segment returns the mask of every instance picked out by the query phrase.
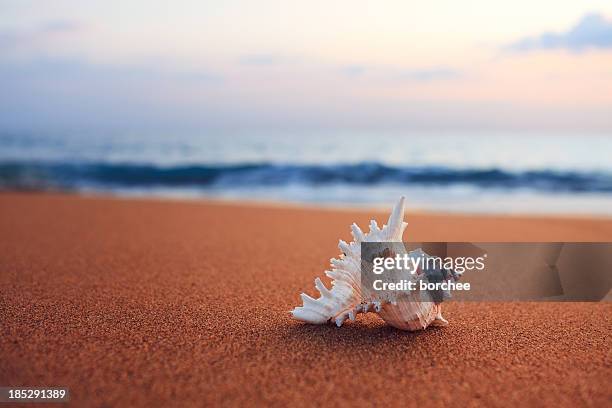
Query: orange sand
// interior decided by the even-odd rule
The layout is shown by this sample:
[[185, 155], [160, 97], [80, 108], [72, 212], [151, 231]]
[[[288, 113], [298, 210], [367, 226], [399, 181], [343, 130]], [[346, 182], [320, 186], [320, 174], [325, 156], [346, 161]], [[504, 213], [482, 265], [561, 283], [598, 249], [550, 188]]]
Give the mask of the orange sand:
[[[430, 405], [567, 406], [608, 406], [612, 400], [612, 303], [451, 303], [444, 309], [451, 326], [411, 334], [388, 327], [374, 315], [363, 316], [341, 328], [330, 325], [310, 326], [291, 320], [288, 311], [298, 304], [301, 290], [314, 294], [313, 281], [328, 265], [328, 259], [337, 254], [337, 239], [350, 239], [349, 226], [354, 220], [364, 226], [372, 215], [364, 212], [273, 208], [212, 203], [106, 199], [56, 195], [0, 193], [0, 385], [70, 387], [73, 406], [139, 406], [294, 405], [336, 404], [345, 406], [384, 405]], [[413, 240], [520, 241], [612, 241], [612, 220], [483, 217], [409, 214], [407, 235]]]

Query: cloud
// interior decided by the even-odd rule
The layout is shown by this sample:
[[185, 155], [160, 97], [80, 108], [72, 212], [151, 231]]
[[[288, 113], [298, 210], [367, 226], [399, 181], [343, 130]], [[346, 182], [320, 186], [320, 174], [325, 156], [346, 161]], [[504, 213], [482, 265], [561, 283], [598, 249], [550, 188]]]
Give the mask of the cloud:
[[280, 63], [285, 59], [280, 56], [275, 54], [251, 54], [240, 57], [239, 63], [243, 65], [261, 65], [265, 66], [270, 65], [275, 65]]
[[545, 32], [539, 35], [525, 38], [509, 46], [509, 49], [517, 51], [526, 51], [542, 49], [567, 49], [576, 52], [591, 48], [612, 49], [612, 20], [606, 20], [601, 14], [593, 13], [584, 16], [577, 24], [567, 31], [559, 33], [549, 32]]
[[82, 30], [86, 27], [81, 23], [76, 21], [70, 20], [54, 20], [46, 23], [37, 30], [39, 32], [46, 33], [69, 32], [77, 32]]
[[423, 82], [454, 79], [461, 77], [462, 73], [458, 70], [442, 66], [437, 67], [433, 67], [421, 69], [415, 69], [405, 70], [399, 73], [398, 77], [399, 79]]
[[[0, 63], [0, 88], [6, 97], [0, 99], [0, 131], [87, 131], [126, 130], [175, 132], [183, 129], [199, 131], [205, 129], [297, 129], [320, 128], [434, 128], [497, 128], [612, 129], [609, 104], [597, 106], [572, 106], [564, 108], [495, 101], [473, 101], [450, 98], [428, 97], [422, 90], [400, 95], [372, 94], [358, 86], [348, 86], [342, 81], [329, 81], [328, 75], [318, 79], [315, 75], [290, 82], [285, 87], [276, 85], [274, 81], [256, 81], [258, 86], [244, 86], [245, 81], [236, 75], [225, 80], [203, 70], [178, 72], [150, 61], [135, 65], [102, 64], [80, 59], [39, 58], [34, 60]], [[445, 78], [463, 74], [447, 68], [409, 70], [406, 74], [411, 81]], [[389, 79], [389, 72], [371, 73], [375, 68], [368, 67], [365, 76], [373, 75], [373, 82]], [[398, 85], [384, 82], [380, 86]]]
[[5, 53], [12, 52], [23, 52], [28, 50], [37, 49], [53, 43], [58, 40], [69, 38], [74, 35], [80, 35], [87, 30], [87, 26], [79, 22], [70, 20], [52, 20], [31, 29], [13, 30], [4, 30], [0, 31], [0, 51]]
[[370, 79], [375, 80], [411, 81], [416, 82], [430, 82], [442, 80], [448, 80], [460, 78], [464, 76], [462, 71], [444, 66], [436, 66], [421, 68], [409, 68], [399, 69], [391, 67], [377, 66], [353, 65], [340, 66], [339, 72], [346, 77], [353, 78], [366, 76]]
[[163, 67], [162, 63], [152, 64], [157, 59], [149, 58], [144, 63], [124, 64], [107, 64], [92, 62], [84, 58], [37, 57], [29, 60], [7, 61], [0, 65], [0, 84], [8, 85], [9, 81], [16, 85], [20, 80], [23, 84], [38, 83], [38, 87], [44, 84], [52, 88], [61, 87], [80, 89], [88, 89], [90, 85], [94, 88], [98, 84], [103, 84], [102, 90], [109, 89], [106, 87], [115, 87], [121, 91], [126, 84], [145, 84], [145, 88], [153, 84], [175, 83], [200, 84], [218, 84], [224, 82], [224, 77], [202, 68], [186, 70], [169, 67]]
[[365, 66], [357, 65], [349, 65], [341, 68], [341, 73], [347, 76], [351, 77], [355, 77], [363, 75], [366, 71], [367, 68]]
[[30, 60], [0, 61], [0, 87], [6, 97], [0, 99], [0, 130], [26, 128], [32, 129], [109, 126], [154, 126], [166, 123], [180, 124], [188, 120], [204, 120], [212, 122], [223, 116], [216, 108], [214, 97], [206, 98], [209, 93], [216, 92], [224, 83], [223, 78], [204, 69], [178, 70], [151, 64], [118, 65], [89, 62], [85, 59], [73, 58], [38, 57]]

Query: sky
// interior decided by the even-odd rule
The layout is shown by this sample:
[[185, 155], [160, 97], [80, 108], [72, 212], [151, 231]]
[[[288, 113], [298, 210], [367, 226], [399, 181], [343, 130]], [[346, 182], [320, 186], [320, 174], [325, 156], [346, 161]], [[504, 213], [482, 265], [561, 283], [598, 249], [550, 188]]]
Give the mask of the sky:
[[225, 0], [221, 1], [82, 1], [0, 0], [0, 131], [56, 131], [86, 129], [308, 129], [313, 128], [372, 129], [480, 129], [612, 132], [612, 1], [562, 1], [536, 0], [494, 1], [310, 1], [306, 2]]

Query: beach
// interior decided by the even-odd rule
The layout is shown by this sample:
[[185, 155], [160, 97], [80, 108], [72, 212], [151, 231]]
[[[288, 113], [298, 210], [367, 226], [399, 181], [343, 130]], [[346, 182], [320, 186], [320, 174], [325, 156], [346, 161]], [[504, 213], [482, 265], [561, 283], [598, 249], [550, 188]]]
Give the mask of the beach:
[[[612, 303], [450, 303], [444, 307], [449, 326], [412, 333], [395, 330], [371, 313], [341, 327], [305, 325], [292, 319], [289, 311], [301, 303], [300, 292], [315, 294], [313, 280], [329, 266], [329, 259], [338, 254], [338, 239], [350, 240], [350, 224], [355, 222], [365, 228], [372, 217], [382, 226], [388, 216], [382, 211], [322, 209], [191, 200], [122, 199], [58, 194], [1, 193], [0, 202], [0, 386], [64, 386], [70, 388], [71, 406], [237, 406], [241, 405], [304, 406], [331, 404], [343, 406], [424, 404], [428, 406], [456, 405], [519, 406], [607, 406], [612, 399]], [[405, 241], [612, 241], [612, 218], [501, 216], [435, 214], [407, 212]]]

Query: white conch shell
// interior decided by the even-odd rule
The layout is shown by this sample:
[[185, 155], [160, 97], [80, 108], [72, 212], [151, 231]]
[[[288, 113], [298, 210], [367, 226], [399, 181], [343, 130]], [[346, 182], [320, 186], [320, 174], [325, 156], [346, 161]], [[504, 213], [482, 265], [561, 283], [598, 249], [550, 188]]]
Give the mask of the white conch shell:
[[[397, 292], [391, 297], [382, 298], [374, 292], [362, 293], [361, 280], [361, 242], [396, 242], [401, 243], [404, 230], [408, 224], [403, 221], [405, 197], [402, 197], [393, 209], [386, 225], [381, 229], [373, 219], [370, 223], [370, 232], [366, 234], [354, 223], [351, 227], [354, 240], [350, 244], [340, 240], [338, 247], [344, 253], [337, 259], [331, 259], [332, 270], [324, 272], [332, 281], [332, 288], [328, 289], [319, 278], [315, 278], [315, 285], [321, 296], [315, 299], [304, 293], [300, 294], [304, 304], [292, 311], [293, 318], [313, 324], [322, 324], [332, 320], [340, 327], [346, 319], [354, 320], [358, 313], [376, 312], [386, 323], [397, 328], [410, 331], [423, 329], [430, 325], [444, 326], [449, 323], [441, 316], [441, 306], [431, 301], [424, 301], [412, 292]], [[423, 255], [421, 250], [410, 252], [410, 256]]]

